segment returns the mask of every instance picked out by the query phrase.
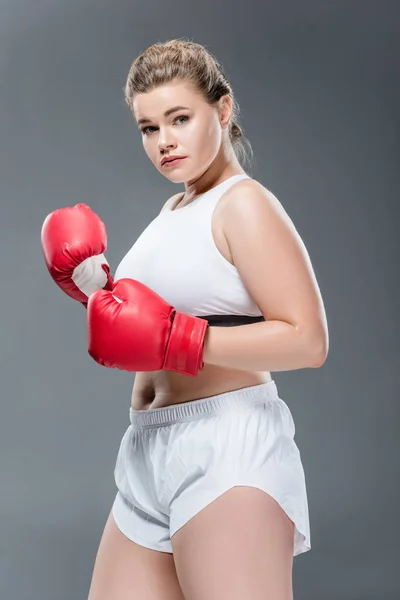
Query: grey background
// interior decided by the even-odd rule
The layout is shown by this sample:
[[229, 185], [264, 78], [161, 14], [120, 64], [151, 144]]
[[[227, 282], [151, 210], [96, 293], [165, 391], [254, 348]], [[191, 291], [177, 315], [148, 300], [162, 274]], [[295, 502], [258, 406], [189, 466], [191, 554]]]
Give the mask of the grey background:
[[2, 292], [1, 296], [0, 543], [0, 593], [3, 600], [86, 599], [101, 532], [116, 492], [113, 471], [120, 440], [127, 427], [132, 375], [99, 367], [87, 354], [85, 311], [56, 288], [45, 268], [40, 245], [40, 230], [45, 216], [56, 208], [86, 201], [102, 218], [108, 230], [108, 259], [113, 270], [170, 194], [181, 190], [162, 177], [148, 161], [121, 92], [131, 61], [151, 43], [184, 36], [205, 45], [221, 60], [242, 108], [242, 125], [258, 159], [253, 176], [275, 193], [295, 223], [309, 251], [327, 310], [330, 335], [330, 354], [323, 368], [273, 374], [282, 397], [290, 407], [296, 423], [296, 438], [305, 466], [311, 521], [312, 551], [294, 559], [295, 600], [391, 600], [400, 597], [398, 572], [399, 440], [399, 285], [398, 281], [399, 171], [399, 2], [314, 0], [267, 2], [224, 0], [220, 2], [92, 0], [0, 0], [0, 151]]

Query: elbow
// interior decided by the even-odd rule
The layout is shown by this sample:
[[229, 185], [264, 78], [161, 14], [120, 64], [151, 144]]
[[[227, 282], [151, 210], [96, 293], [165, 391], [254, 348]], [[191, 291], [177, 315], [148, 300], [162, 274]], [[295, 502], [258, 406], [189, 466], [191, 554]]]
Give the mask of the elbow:
[[309, 357], [309, 366], [312, 368], [317, 368], [322, 367], [325, 363], [327, 359], [329, 350], [329, 341], [328, 336], [326, 331], [315, 333], [307, 336], [307, 353]]
[[329, 345], [327, 337], [324, 337], [318, 345], [313, 345], [313, 362], [312, 367], [317, 368], [322, 367], [325, 363], [327, 359], [329, 351]]
[[312, 367], [313, 368], [318, 368], [323, 366], [327, 359], [327, 354], [320, 354], [322, 355], [318, 355], [313, 362]]

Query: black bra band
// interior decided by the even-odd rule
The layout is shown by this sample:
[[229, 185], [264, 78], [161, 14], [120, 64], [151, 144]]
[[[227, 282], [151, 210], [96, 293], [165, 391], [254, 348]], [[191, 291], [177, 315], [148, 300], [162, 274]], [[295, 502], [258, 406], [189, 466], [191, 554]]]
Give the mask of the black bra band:
[[263, 316], [256, 317], [241, 315], [209, 315], [197, 317], [207, 320], [210, 326], [219, 326], [224, 327], [235, 326], [265, 321]]

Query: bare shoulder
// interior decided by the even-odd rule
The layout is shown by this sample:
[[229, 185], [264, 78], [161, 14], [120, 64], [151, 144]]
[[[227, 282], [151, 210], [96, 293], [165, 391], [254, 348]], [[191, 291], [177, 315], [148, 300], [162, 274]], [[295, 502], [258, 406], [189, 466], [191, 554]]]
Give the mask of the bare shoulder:
[[249, 178], [248, 179], [244, 179], [236, 183], [225, 192], [224, 196], [231, 199], [230, 204], [234, 204], [241, 201], [245, 203], [246, 198], [262, 198], [271, 201], [274, 196], [272, 192], [265, 186], [255, 179]]
[[280, 213], [280, 216], [290, 220], [281, 203], [273, 193], [266, 187], [256, 180], [250, 178], [239, 181], [226, 191], [222, 199], [220, 215], [223, 230], [232, 221], [240, 222], [242, 219], [258, 221], [258, 219], [265, 220], [270, 213], [276, 212]]
[[168, 205], [169, 205], [173, 206], [176, 201], [182, 196], [182, 192], [178, 192], [180, 193], [175, 194], [169, 198], [168, 199], [162, 207], [160, 212], [164, 211]]

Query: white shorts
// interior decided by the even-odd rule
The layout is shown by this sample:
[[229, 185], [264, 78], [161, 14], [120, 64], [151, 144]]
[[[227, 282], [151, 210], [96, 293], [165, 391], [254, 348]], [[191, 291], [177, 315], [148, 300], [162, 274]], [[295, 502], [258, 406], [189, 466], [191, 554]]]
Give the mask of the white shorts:
[[118, 527], [126, 537], [143, 546], [172, 554], [171, 536], [196, 514], [222, 494], [234, 486], [252, 486], [263, 490], [275, 499], [295, 525], [293, 557], [311, 549], [309, 517], [305, 477], [299, 451], [294, 440], [295, 427], [291, 413], [285, 402], [279, 398], [275, 381], [241, 389], [206, 398], [149, 410], [130, 410], [130, 425], [122, 438], [114, 472], [118, 492], [112, 508], [112, 513]]

